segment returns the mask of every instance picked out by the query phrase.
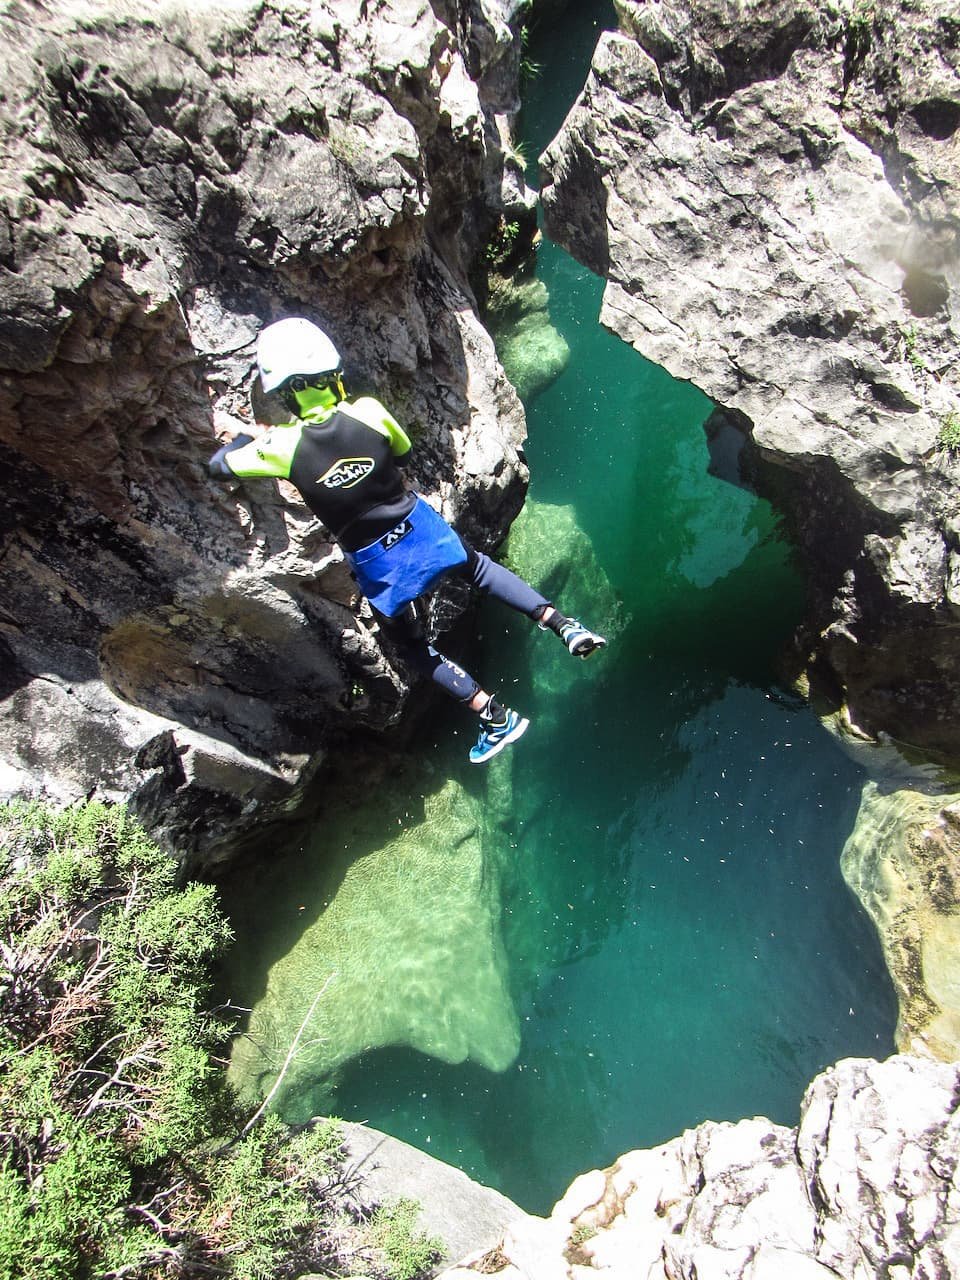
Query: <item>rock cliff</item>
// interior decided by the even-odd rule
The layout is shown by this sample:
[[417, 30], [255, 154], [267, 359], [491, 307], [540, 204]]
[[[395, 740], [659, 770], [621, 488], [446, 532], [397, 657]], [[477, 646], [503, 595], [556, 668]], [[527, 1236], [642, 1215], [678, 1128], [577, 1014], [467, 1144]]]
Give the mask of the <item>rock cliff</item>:
[[127, 798], [157, 835], [193, 861], [214, 859], [223, 840], [294, 809], [336, 737], [396, 722], [407, 688], [357, 604], [339, 552], [286, 485], [261, 480], [223, 489], [205, 476], [218, 431], [240, 427], [251, 412], [253, 343], [261, 324], [287, 314], [306, 314], [330, 330], [344, 356], [348, 388], [384, 397], [415, 439], [414, 483], [481, 546], [499, 542], [524, 498], [523, 411], [478, 319], [471, 270], [498, 219], [523, 217], [531, 204], [518, 168], [503, 153], [516, 103], [519, 0], [339, 0], [335, 3], [51, 3], [4, 6], [0, 226], [0, 791], [45, 790], [62, 801], [90, 793]]
[[960, 1114], [957, 1109], [960, 1068], [897, 1056], [883, 1063], [848, 1058], [815, 1079], [806, 1092], [797, 1129], [787, 1129], [756, 1117], [733, 1124], [707, 1122], [659, 1148], [626, 1153], [610, 1168], [584, 1174], [571, 1185], [548, 1219], [528, 1218], [509, 1225], [499, 1246], [474, 1254], [444, 1273], [444, 1280], [470, 1280], [480, 1274], [515, 1280], [593, 1280], [600, 1276], [661, 1280], [857, 1280], [947, 1277], [960, 1275]]
[[856, 725], [957, 762], [960, 751], [960, 384], [957, 372], [960, 306], [960, 20], [952, 0], [800, 0], [733, 3], [729, 0], [617, 0], [620, 30], [601, 37], [583, 94], [541, 162], [547, 231], [607, 281], [601, 320], [646, 356], [702, 388], [718, 406], [707, 425], [718, 471], [742, 476], [784, 513], [809, 571], [810, 609], [797, 660]]

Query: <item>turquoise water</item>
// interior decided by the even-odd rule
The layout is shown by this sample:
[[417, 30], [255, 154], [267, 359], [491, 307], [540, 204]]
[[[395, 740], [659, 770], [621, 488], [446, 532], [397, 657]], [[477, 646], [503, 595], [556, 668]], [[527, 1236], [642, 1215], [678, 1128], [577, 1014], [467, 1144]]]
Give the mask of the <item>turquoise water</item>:
[[[766, 505], [708, 476], [702, 399], [584, 320], [598, 312], [599, 284], [548, 246], [540, 261], [554, 298], [553, 315], [571, 347], [570, 370], [529, 408], [534, 499], [572, 503], [631, 619], [606, 652], [588, 663], [589, 679], [571, 677], [559, 723], [545, 740], [538, 723], [555, 712], [556, 694], [538, 689], [536, 659], [522, 643], [524, 626], [492, 603], [484, 607], [484, 646], [475, 661], [534, 723], [514, 752], [514, 815], [503, 835], [514, 860], [504, 869], [503, 930], [523, 1039], [518, 1059], [504, 1075], [434, 1063], [406, 1049], [378, 1049], [348, 1067], [336, 1091], [336, 1108], [429, 1149], [537, 1212], [546, 1212], [577, 1172], [609, 1162], [624, 1150], [664, 1141], [703, 1119], [733, 1119], [759, 1114], [794, 1125], [803, 1088], [818, 1070], [840, 1057], [891, 1053], [895, 1008], [875, 936], [839, 874], [839, 855], [856, 816], [863, 777], [804, 706], [777, 685], [773, 662], [801, 608], [801, 588]], [[464, 728], [447, 718], [423, 746], [447, 751], [444, 768], [463, 773]], [[451, 753], [442, 736], [460, 729]]]
[[[463, 808], [476, 806], [480, 876], [494, 934], [491, 969], [506, 990], [520, 1039], [492, 1065], [449, 1061], [399, 1043], [363, 1052], [314, 1078], [306, 1069], [286, 1104], [291, 1119], [319, 1110], [368, 1121], [460, 1167], [535, 1212], [546, 1212], [576, 1174], [630, 1149], [667, 1140], [700, 1120], [762, 1115], [793, 1125], [804, 1086], [818, 1070], [841, 1056], [891, 1053], [895, 1008], [875, 936], [840, 877], [838, 857], [855, 818], [863, 778], [804, 705], [777, 684], [776, 657], [802, 610], [802, 588], [767, 504], [710, 476], [702, 423], [710, 405], [694, 388], [676, 382], [598, 328], [601, 283], [546, 243], [537, 268], [551, 293], [551, 316], [572, 352], [566, 372], [528, 406], [531, 503], [559, 531], [570, 507], [596, 558], [580, 579], [545, 559], [540, 584], [613, 628], [610, 647], [586, 665], [573, 662], [499, 605], [485, 604], [470, 668], [532, 719], [527, 737], [484, 771], [464, 761], [474, 728], [461, 710], [437, 700], [435, 718], [411, 749], [401, 785], [411, 810], [383, 816], [383, 829], [417, 823], [419, 802], [452, 778]], [[253, 1004], [347, 881], [351, 859], [372, 856], [326, 821], [302, 848], [288, 851], [224, 891], [241, 941], [229, 977], [232, 998]], [[556, 41], [564, 59], [580, 49], [569, 73], [545, 69], [536, 92], [550, 99], [538, 121], [551, 134], [576, 88], [588, 35], [607, 6], [577, 6], [578, 36]], [[388, 960], [371, 952], [366, 997], [390, 1000]], [[451, 836], [451, 877], [468, 838], [459, 828]], [[422, 896], [425, 919], [446, 909], [431, 889]], [[553, 55], [543, 37], [532, 53], [544, 62]]]

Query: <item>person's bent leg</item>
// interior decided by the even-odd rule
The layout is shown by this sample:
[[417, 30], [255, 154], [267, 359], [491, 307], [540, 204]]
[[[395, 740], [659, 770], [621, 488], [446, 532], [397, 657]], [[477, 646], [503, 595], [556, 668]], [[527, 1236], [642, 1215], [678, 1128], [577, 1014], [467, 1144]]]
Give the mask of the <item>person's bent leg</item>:
[[511, 709], [503, 706], [480, 686], [475, 678], [429, 644], [420, 621], [412, 604], [399, 615], [393, 618], [377, 613], [378, 622], [395, 647], [401, 659], [414, 670], [429, 679], [451, 697], [463, 703], [480, 716], [481, 726], [477, 744], [470, 750], [471, 763], [484, 763], [521, 736], [530, 722]]
[[487, 555], [465, 544], [468, 556], [467, 561], [458, 571], [473, 587], [525, 615], [539, 621], [539, 613], [552, 608], [549, 601], [515, 573], [494, 561]]
[[482, 692], [479, 684], [469, 673], [446, 657], [428, 643], [423, 627], [412, 604], [396, 617], [388, 617], [375, 611], [379, 625], [396, 649], [401, 660], [419, 674], [434, 682], [448, 695], [471, 706], [478, 693]]

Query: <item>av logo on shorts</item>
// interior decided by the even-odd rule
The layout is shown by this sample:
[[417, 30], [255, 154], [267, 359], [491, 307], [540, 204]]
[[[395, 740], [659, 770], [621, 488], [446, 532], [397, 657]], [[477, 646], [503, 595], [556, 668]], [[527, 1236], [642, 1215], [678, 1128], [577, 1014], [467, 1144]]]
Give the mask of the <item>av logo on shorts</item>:
[[408, 519], [403, 521], [380, 539], [380, 545], [385, 551], [389, 550], [410, 533], [412, 532], [413, 528], [412, 522]]
[[375, 464], [373, 458], [367, 457], [340, 459], [319, 478], [316, 483], [321, 484], [325, 487], [336, 489], [345, 489], [356, 485], [373, 471]]

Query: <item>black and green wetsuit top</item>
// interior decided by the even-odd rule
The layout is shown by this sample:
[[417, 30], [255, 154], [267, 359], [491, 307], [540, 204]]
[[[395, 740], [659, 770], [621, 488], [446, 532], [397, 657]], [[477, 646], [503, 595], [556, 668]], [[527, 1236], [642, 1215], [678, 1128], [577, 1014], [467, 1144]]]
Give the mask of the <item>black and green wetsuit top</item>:
[[362, 397], [351, 403], [344, 401], [331, 408], [317, 407], [305, 411], [300, 419], [288, 425], [275, 426], [251, 441], [242, 437], [220, 450], [210, 461], [211, 473], [241, 478], [270, 477], [290, 479], [305, 501], [346, 551], [355, 551], [370, 544], [402, 521], [416, 505], [416, 495], [406, 489], [397, 461], [409, 455], [411, 440], [384, 406], [371, 397]]

